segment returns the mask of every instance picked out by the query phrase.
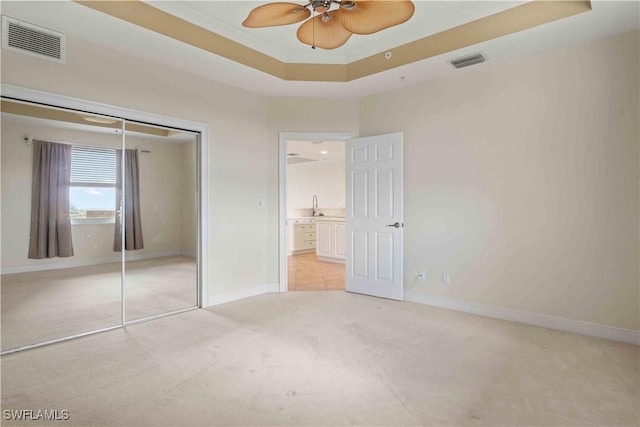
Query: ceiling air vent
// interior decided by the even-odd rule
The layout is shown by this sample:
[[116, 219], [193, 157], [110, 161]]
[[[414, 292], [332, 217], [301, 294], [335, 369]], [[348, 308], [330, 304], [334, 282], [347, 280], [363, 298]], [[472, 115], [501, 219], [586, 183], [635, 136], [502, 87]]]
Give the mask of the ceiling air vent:
[[8, 17], [2, 16], [2, 32], [3, 48], [32, 55], [62, 63], [65, 63], [65, 35], [54, 31]]
[[482, 54], [479, 53], [452, 60], [449, 62], [456, 68], [461, 68], [481, 63], [486, 61], [486, 58]]

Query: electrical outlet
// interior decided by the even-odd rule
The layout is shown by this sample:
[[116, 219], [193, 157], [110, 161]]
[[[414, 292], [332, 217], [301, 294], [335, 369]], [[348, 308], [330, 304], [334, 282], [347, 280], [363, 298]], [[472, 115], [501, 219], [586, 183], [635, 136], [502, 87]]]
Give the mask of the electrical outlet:
[[258, 208], [262, 208], [265, 207], [266, 203], [266, 200], [264, 199], [258, 199], [258, 203], [257, 204]]
[[445, 285], [450, 285], [450, 275], [448, 273], [444, 273], [442, 276], [442, 284]]
[[416, 276], [420, 281], [424, 281], [425, 279], [425, 272], [421, 270], [421, 271], [418, 272]]

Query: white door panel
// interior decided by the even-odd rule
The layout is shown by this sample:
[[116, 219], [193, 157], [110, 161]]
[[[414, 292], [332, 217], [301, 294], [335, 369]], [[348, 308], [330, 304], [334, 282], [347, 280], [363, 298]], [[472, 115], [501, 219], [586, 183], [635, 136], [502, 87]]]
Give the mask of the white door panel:
[[352, 216], [358, 218], [366, 218], [368, 214], [368, 171], [353, 171], [351, 175], [352, 191], [351, 195], [352, 195], [351, 205], [352, 209]]
[[386, 169], [388, 170], [376, 171], [376, 187], [377, 191], [376, 208], [376, 217], [383, 218], [393, 219], [394, 215], [393, 205], [394, 201], [393, 174], [393, 169]]
[[352, 249], [349, 253], [353, 254], [350, 260], [346, 263], [351, 266], [351, 276], [366, 279], [368, 276], [368, 233], [359, 231], [351, 231], [351, 241]]
[[401, 300], [403, 296], [402, 247], [403, 243], [402, 174], [402, 133], [391, 134], [347, 140], [346, 153], [346, 234], [345, 248], [346, 252], [346, 287], [348, 291]]

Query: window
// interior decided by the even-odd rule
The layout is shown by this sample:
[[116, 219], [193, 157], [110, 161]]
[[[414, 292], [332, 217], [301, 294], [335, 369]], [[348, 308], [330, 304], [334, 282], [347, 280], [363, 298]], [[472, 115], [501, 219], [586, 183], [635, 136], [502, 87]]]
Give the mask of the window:
[[114, 149], [97, 148], [91, 147], [73, 146], [71, 156], [70, 203], [70, 216], [73, 223], [81, 223], [102, 222], [113, 223], [115, 219], [116, 153]]

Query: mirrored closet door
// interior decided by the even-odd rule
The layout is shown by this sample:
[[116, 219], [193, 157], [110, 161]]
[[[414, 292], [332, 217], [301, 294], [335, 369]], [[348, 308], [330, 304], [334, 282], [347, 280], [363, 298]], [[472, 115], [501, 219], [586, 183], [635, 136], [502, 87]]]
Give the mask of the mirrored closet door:
[[1, 314], [2, 336], [1, 349], [3, 353], [118, 327], [147, 318], [198, 306], [197, 169], [198, 134], [127, 121], [116, 118], [11, 100], [2, 99], [1, 167], [2, 191]]
[[123, 174], [124, 192], [124, 238], [120, 243], [125, 254], [124, 283], [126, 320], [132, 321], [183, 309], [197, 305], [197, 273], [196, 254], [197, 250], [196, 179], [196, 134], [164, 128], [127, 122], [125, 134], [125, 151], [119, 153], [118, 170]]
[[112, 251], [108, 243], [113, 237], [114, 208], [116, 191], [114, 153], [122, 144], [122, 122], [116, 119], [11, 101], [3, 100], [1, 146], [2, 174], [2, 266], [1, 299], [2, 351], [122, 325], [121, 274], [120, 257]]

